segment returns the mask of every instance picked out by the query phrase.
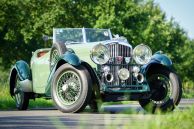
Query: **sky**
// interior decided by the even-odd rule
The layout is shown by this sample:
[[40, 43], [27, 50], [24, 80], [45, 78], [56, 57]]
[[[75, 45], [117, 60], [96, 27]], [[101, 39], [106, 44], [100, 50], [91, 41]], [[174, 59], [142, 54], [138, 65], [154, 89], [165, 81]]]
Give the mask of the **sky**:
[[155, 0], [155, 3], [158, 3], [163, 11], [166, 13], [167, 17], [167, 19], [171, 19], [169, 18], [173, 17], [175, 21], [179, 23], [179, 24], [187, 33], [190, 38], [194, 39], [194, 0]]

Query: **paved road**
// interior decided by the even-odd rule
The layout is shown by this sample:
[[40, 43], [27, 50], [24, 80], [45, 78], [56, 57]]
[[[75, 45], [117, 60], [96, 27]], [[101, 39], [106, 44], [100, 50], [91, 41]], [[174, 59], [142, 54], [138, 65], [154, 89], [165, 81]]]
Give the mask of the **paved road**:
[[[85, 129], [96, 129], [100, 128], [101, 129], [106, 128], [104, 129], [115, 128], [121, 128], [125, 126], [131, 125], [132, 122], [134, 126], [144, 126], [142, 121], [148, 120], [154, 117], [156, 117], [156, 115], [146, 114], [144, 113], [143, 109], [136, 104], [133, 104], [129, 105], [118, 105], [106, 106], [102, 107], [103, 112], [96, 114], [87, 111], [82, 113], [68, 114], [64, 114], [59, 111], [52, 108], [50, 109], [41, 109], [43, 110], [37, 109], [33, 109], [26, 111], [0, 111], [0, 128], [7, 129], [32, 129], [30, 128], [37, 129], [60, 129], [64, 128]], [[180, 111], [186, 109], [184, 108], [189, 108], [190, 105], [194, 104], [194, 99], [192, 100], [182, 100], [180, 104], [176, 110], [174, 111]]]

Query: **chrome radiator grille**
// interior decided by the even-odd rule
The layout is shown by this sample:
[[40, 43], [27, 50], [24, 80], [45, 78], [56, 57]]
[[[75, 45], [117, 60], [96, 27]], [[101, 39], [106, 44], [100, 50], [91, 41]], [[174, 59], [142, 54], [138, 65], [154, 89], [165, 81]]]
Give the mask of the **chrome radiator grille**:
[[131, 57], [131, 48], [127, 46], [122, 45], [117, 43], [112, 43], [114, 44], [109, 44], [107, 45], [110, 51], [111, 55], [111, 57], [123, 56], [124, 57]]
[[[131, 57], [131, 47], [127, 46], [117, 43], [113, 43], [111, 44], [107, 44], [107, 48], [108, 47], [110, 51], [111, 57], [109, 61], [106, 65], [110, 66], [110, 72], [113, 74], [114, 78], [112, 82], [106, 82], [103, 78], [103, 82], [109, 87], [114, 87], [112, 88], [121, 87], [123, 86], [126, 87], [132, 84], [132, 75], [130, 74], [130, 78], [125, 81], [120, 80], [118, 76], [118, 73], [119, 69], [124, 68], [128, 69], [130, 72], [131, 73], [131, 68], [129, 64], [131, 63], [126, 63], [125, 58], [126, 57]], [[119, 62], [115, 59], [118, 57], [122, 57], [123, 58], [121, 62], [117, 63]]]

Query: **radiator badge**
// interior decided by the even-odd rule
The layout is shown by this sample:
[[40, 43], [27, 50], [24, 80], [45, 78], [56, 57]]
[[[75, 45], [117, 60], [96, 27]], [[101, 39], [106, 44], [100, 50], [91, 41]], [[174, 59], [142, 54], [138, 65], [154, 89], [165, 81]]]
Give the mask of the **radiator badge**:
[[130, 62], [131, 58], [132, 57], [124, 57], [126, 63], [128, 64]]
[[116, 58], [116, 62], [119, 64], [121, 64], [122, 60], [123, 62], [123, 57], [121, 56], [117, 56]]

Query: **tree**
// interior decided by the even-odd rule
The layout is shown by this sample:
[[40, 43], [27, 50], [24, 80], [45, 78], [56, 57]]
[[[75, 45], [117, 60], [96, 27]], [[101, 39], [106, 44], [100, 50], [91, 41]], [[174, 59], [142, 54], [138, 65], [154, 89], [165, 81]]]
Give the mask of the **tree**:
[[183, 29], [172, 19], [168, 22], [166, 19], [165, 13], [161, 11], [160, 7], [152, 1], [145, 2], [143, 1], [125, 1], [119, 0], [107, 1], [99, 0], [99, 5], [96, 9], [96, 17], [98, 18], [96, 22], [95, 27], [104, 28], [111, 28], [112, 31], [121, 35], [124, 35], [133, 46], [142, 43], [149, 45], [154, 52], [161, 50], [165, 53], [171, 58], [174, 63], [174, 67], [183, 80], [187, 78], [194, 81], [194, 75], [191, 75], [191, 71], [193, 68], [194, 60], [191, 60], [193, 43], [188, 37]]
[[134, 48], [137, 44], [144, 43], [149, 45], [154, 52], [161, 50], [169, 56], [173, 61], [176, 70], [183, 80], [190, 80], [194, 81], [193, 66], [194, 62], [193, 57], [193, 53], [194, 41], [188, 38], [188, 37], [184, 30], [172, 19], [168, 22], [166, 19], [165, 13], [161, 11], [160, 7], [152, 1], [136, 0], [111, 0], [106, 1], [102, 0], [78, 0], [80, 1], [72, 0], [40, 0], [36, 1], [24, 0], [0, 0], [0, 48], [1, 66], [7, 69], [19, 59], [23, 59], [29, 62], [31, 56], [31, 52], [43, 47], [50, 47], [52, 43], [45, 42], [41, 39], [43, 34], [52, 35], [52, 28], [63, 27], [85, 27], [106, 28], [110, 28], [114, 34], [124, 35], [132, 45]]
[[31, 56], [31, 52], [39, 48], [51, 46], [51, 44], [45, 43], [42, 39], [42, 34], [52, 35], [52, 28], [57, 27], [85, 27], [83, 26], [91, 27], [90, 22], [91, 24], [93, 19], [87, 17], [93, 17], [91, 13], [93, 9], [92, 5], [96, 4], [95, 2], [87, 0], [80, 1], [64, 0], [60, 0], [56, 2], [55, 0], [41, 1], [37, 1], [23, 0], [22, 2], [19, 0], [9, 0], [11, 1], [2, 0], [0, 3], [0, 16], [2, 16], [0, 20], [0, 34], [1, 32], [0, 39], [0, 56], [2, 59], [2, 66], [6, 68], [10, 68], [10, 65], [15, 63], [18, 59], [23, 59], [29, 62]]

